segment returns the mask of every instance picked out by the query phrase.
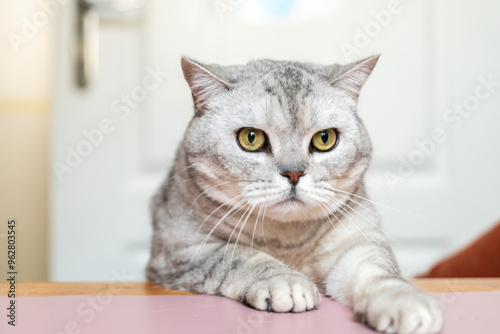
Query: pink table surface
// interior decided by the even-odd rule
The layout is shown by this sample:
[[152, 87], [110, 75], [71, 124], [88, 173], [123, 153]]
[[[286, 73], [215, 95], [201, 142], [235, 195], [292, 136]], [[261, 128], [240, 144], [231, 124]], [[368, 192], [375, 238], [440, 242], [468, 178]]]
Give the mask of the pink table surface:
[[[255, 311], [238, 303], [225, 298], [212, 296], [167, 296], [72, 296], [34, 297], [16, 297], [16, 327], [8, 325], [7, 311], [8, 301], [7, 296], [0, 296], [0, 307], [5, 315], [0, 318], [0, 333], [53, 334], [77, 334], [90, 333], [94, 334], [135, 333], [159, 333], [190, 334], [194, 333], [215, 334], [248, 334], [271, 333], [275, 334], [306, 333], [320, 334], [325, 333], [345, 334], [350, 333], [362, 334], [374, 332], [355, 322], [351, 310], [324, 297], [318, 310], [299, 314], [276, 314]], [[489, 292], [445, 293], [435, 293], [446, 308], [446, 324], [443, 334], [500, 334], [500, 290]]]

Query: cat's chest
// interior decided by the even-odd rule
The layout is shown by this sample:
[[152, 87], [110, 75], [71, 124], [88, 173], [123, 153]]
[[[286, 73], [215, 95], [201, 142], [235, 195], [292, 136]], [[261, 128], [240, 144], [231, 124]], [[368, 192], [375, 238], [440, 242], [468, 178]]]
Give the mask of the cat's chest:
[[324, 252], [328, 245], [332, 247], [331, 243], [335, 240], [331, 237], [332, 231], [328, 227], [318, 226], [316, 228], [305, 230], [281, 232], [276, 231], [275, 237], [271, 239], [270, 234], [265, 238], [259, 241], [260, 249], [283, 262], [292, 268], [303, 271], [307, 268], [312, 268], [317, 265], [318, 259], [329, 255]]
[[269, 244], [261, 250], [264, 251], [283, 262], [290, 267], [303, 273], [315, 282], [322, 282], [325, 278], [338, 257], [341, 256], [346, 247], [348, 248], [350, 243], [348, 238], [346, 239], [343, 234], [334, 229], [324, 228], [301, 239], [301, 242], [295, 242], [289, 239], [287, 243], [283, 242], [280, 244]]

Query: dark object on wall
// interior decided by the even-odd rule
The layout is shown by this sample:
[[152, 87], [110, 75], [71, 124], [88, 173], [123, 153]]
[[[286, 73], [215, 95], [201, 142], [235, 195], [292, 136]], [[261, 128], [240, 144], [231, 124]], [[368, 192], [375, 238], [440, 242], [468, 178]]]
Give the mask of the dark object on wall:
[[486, 233], [466, 248], [454, 255], [440, 262], [434, 266], [426, 276], [435, 278], [442, 277], [500, 277], [500, 222], [495, 227]]

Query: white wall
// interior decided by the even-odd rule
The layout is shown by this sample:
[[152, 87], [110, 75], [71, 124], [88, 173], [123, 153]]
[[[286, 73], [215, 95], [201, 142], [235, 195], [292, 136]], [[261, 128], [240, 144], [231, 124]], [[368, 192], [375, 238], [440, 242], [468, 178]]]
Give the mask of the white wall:
[[[7, 219], [16, 218], [18, 225], [17, 248], [18, 279], [22, 281], [47, 280], [48, 242], [48, 200], [49, 114], [51, 89], [52, 41], [52, 21], [50, 20], [39, 29], [31, 31], [27, 38], [23, 36], [23, 29], [28, 29], [25, 22], [32, 20], [34, 15], [41, 11], [37, 0], [2, 0], [0, 4], [0, 129], [1, 136], [0, 143], [0, 239], [1, 249], [5, 250]], [[7, 261], [0, 261], [3, 265]]]
[[[373, 138], [375, 158], [367, 181], [373, 200], [398, 209], [380, 208], [386, 230], [397, 242], [395, 248], [406, 276], [424, 272], [435, 261], [474, 238], [499, 218], [500, 179], [496, 174], [500, 166], [500, 135], [496, 128], [499, 123], [500, 86], [490, 93], [479, 78], [500, 80], [500, 46], [498, 42], [500, 22], [495, 15], [500, 9], [500, 2], [483, 0], [475, 3], [460, 0], [384, 1], [359, 1], [317, 2], [323, 4], [320, 10], [306, 10], [308, 17], [302, 17], [305, 8], [291, 13], [292, 20], [260, 19], [263, 11], [256, 7], [261, 1], [244, 3], [224, 13], [223, 21], [213, 7], [219, 1], [197, 1], [169, 2], [151, 0], [138, 17], [102, 19], [100, 60], [101, 70], [93, 85], [82, 92], [73, 85], [72, 38], [73, 11], [67, 9], [58, 18], [56, 83], [54, 117], [53, 161], [64, 159], [67, 145], [76, 145], [82, 137], [81, 130], [96, 125], [104, 117], [114, 117], [110, 111], [112, 102], [141, 83], [147, 67], [158, 66], [168, 72], [167, 78], [125, 120], [115, 119], [116, 130], [61, 183], [52, 175], [52, 278], [57, 280], [108, 279], [113, 269], [126, 268], [137, 279], [143, 278], [143, 268], [147, 257], [150, 232], [147, 204], [149, 197], [162, 180], [191, 113], [190, 93], [180, 73], [179, 54], [187, 54], [203, 61], [227, 64], [263, 57], [300, 60], [327, 63], [349, 61], [344, 51], [347, 44], [360, 49], [351, 58], [358, 58], [381, 52], [383, 57], [361, 95], [360, 112]], [[455, 104], [474, 103], [476, 91], [489, 97], [478, 99], [478, 106], [458, 124], [449, 111]], [[418, 143], [428, 142], [437, 128], [442, 139], [430, 153], [423, 153]], [[410, 172], [400, 171], [401, 161], [419, 158], [423, 161], [413, 162]], [[362, 46], [359, 31], [372, 29]], [[384, 23], [379, 23], [382, 13], [393, 12]], [[299, 6], [312, 6], [313, 1], [298, 1]]]

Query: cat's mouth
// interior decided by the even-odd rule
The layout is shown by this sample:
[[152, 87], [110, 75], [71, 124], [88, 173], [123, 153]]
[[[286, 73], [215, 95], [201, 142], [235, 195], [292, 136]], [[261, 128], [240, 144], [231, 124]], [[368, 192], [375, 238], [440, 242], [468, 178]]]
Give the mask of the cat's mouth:
[[275, 208], [280, 210], [284, 210], [284, 212], [294, 212], [305, 204], [303, 201], [297, 198], [288, 198], [274, 205]]
[[300, 199], [295, 196], [296, 197], [292, 197], [285, 201], [288, 202], [294, 202], [304, 204], [304, 201]]
[[283, 204], [290, 203], [305, 204], [305, 202], [298, 196], [297, 191], [295, 186], [293, 186], [290, 191], [288, 197], [286, 198], [281, 202], [279, 202]]
[[288, 194], [289, 195], [284, 195], [281, 200], [277, 201], [273, 206], [272, 204], [273, 207], [282, 209], [285, 208], [288, 210], [304, 205], [305, 203], [297, 194], [295, 190], [291, 190]]

